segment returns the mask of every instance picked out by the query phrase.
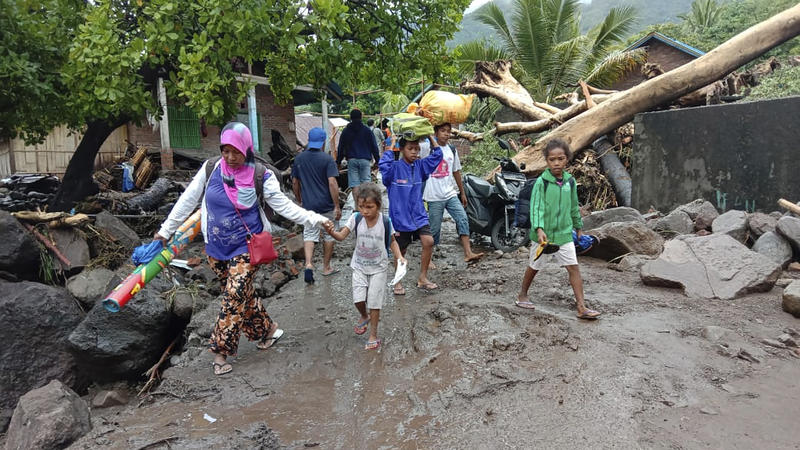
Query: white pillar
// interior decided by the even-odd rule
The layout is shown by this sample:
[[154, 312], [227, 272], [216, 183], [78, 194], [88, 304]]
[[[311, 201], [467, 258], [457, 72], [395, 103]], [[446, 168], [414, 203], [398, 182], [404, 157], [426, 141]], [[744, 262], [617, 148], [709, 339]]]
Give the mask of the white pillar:
[[258, 118], [256, 106], [256, 90], [253, 86], [248, 92], [248, 114], [249, 126], [253, 140], [254, 150], [255, 154], [260, 154], [260, 142], [258, 132]]
[[161, 118], [159, 125], [161, 145], [161, 164], [163, 169], [172, 169], [173, 167], [172, 151], [170, 141], [170, 136], [168, 122], [168, 115], [167, 98], [163, 78], [159, 77], [157, 82], [158, 96], [158, 100], [162, 109]]
[[331, 136], [332, 130], [329, 130], [328, 123], [328, 105], [326, 97], [327, 97], [327, 91], [324, 90], [321, 102], [322, 116], [322, 121], [323, 127], [322, 127], [326, 134], [326, 139], [324, 149], [325, 152], [330, 154], [332, 151], [329, 144]]

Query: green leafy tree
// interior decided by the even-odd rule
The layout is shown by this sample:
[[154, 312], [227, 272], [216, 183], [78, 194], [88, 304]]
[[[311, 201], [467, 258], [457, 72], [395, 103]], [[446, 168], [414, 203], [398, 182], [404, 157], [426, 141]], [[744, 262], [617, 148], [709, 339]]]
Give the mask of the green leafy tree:
[[[410, 75], [422, 70], [431, 78], [448, 72], [446, 41], [452, 34], [470, 0], [423, 0], [412, 2], [378, 0], [100, 0], [82, 3], [83, 9], [72, 14], [77, 26], [62, 25], [61, 34], [70, 37], [56, 44], [69, 50], [65, 61], [49, 69], [61, 74], [62, 87], [53, 82], [72, 118], [61, 121], [85, 125], [83, 138], [71, 160], [52, 208], [67, 209], [76, 201], [97, 190], [91, 178], [93, 161], [101, 144], [116, 127], [129, 121], [142, 121], [148, 113], [160, 114], [155, 94], [158, 77], [165, 77], [168, 96], [186, 104], [210, 123], [222, 123], [236, 115], [237, 105], [251, 86], [236, 77], [252, 67], [255, 73], [265, 74], [278, 101], [286, 101], [297, 84], [321, 88], [330, 80], [344, 81], [355, 86], [370, 82], [401, 89]], [[29, 13], [23, 10], [10, 10], [17, 22], [24, 22], [18, 16]], [[64, 4], [70, 0], [50, 0]]]
[[72, 1], [50, 0], [0, 0], [0, 137], [11, 138], [21, 137], [30, 143], [39, 142], [51, 131], [54, 124], [69, 122], [70, 111], [66, 104], [67, 92], [59, 71], [68, 58], [68, 48], [63, 44], [72, 40], [72, 33], [79, 21], [84, 2], [77, 0]]
[[692, 3], [690, 13], [677, 16], [683, 20], [688, 27], [695, 31], [701, 31], [715, 25], [719, 20], [722, 9], [718, 3], [714, 0], [696, 0]]
[[476, 60], [511, 59], [514, 63], [512, 73], [538, 100], [549, 101], [582, 79], [594, 85], [603, 86], [610, 84], [635, 64], [643, 60], [643, 52], [638, 50], [625, 52], [614, 49], [630, 32], [635, 20], [635, 12], [631, 7], [613, 8], [602, 22], [585, 34], [580, 33], [579, 1], [575, 0], [515, 0], [513, 4], [514, 13], [510, 22], [505, 19], [502, 9], [491, 3], [481, 11], [478, 20], [494, 29], [502, 45], [497, 46], [486, 42], [473, 42], [457, 47], [456, 54], [461, 72], [467, 74]]

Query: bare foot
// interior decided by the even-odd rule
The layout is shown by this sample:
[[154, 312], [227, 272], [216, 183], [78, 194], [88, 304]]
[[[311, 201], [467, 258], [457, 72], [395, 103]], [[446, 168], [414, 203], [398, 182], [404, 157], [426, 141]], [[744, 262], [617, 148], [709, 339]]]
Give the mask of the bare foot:
[[395, 285], [393, 289], [393, 294], [396, 295], [404, 295], [407, 293], [402, 285], [402, 284], [399, 283]]
[[482, 252], [480, 253], [471, 253], [465, 256], [464, 261], [468, 263], [477, 261], [482, 258], [485, 254], [486, 253]]
[[527, 294], [523, 295], [524, 294], [519, 294], [517, 300], [517, 301], [522, 302], [530, 302], [530, 299], [528, 295]]

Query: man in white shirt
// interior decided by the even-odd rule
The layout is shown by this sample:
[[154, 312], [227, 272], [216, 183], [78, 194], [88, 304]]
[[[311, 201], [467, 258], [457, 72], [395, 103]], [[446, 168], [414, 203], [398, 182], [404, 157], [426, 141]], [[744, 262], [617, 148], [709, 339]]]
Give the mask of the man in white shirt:
[[[482, 257], [485, 253], [474, 253], [471, 248], [468, 217], [464, 208], [467, 203], [466, 194], [463, 186], [461, 172], [461, 164], [456, 150], [448, 144], [451, 133], [451, 126], [448, 122], [434, 127], [435, 137], [442, 149], [443, 159], [437, 168], [427, 180], [423, 194], [423, 198], [427, 203], [430, 226], [434, 239], [434, 246], [439, 244], [442, 219], [445, 208], [455, 222], [457, 231], [464, 251], [464, 259], [468, 262], [475, 261]], [[421, 143], [420, 148], [420, 158], [426, 156], [430, 151], [429, 145], [424, 148]]]

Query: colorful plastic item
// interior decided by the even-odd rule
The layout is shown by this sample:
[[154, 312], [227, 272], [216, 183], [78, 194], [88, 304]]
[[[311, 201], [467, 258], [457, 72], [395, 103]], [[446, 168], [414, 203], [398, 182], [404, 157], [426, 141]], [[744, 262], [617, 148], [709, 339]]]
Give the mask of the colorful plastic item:
[[166, 246], [156, 257], [146, 264], [141, 264], [102, 301], [103, 306], [110, 312], [118, 312], [126, 305], [128, 301], [163, 270], [179, 253], [185, 249], [188, 245], [201, 231], [201, 213], [199, 209], [194, 213], [180, 226]]

